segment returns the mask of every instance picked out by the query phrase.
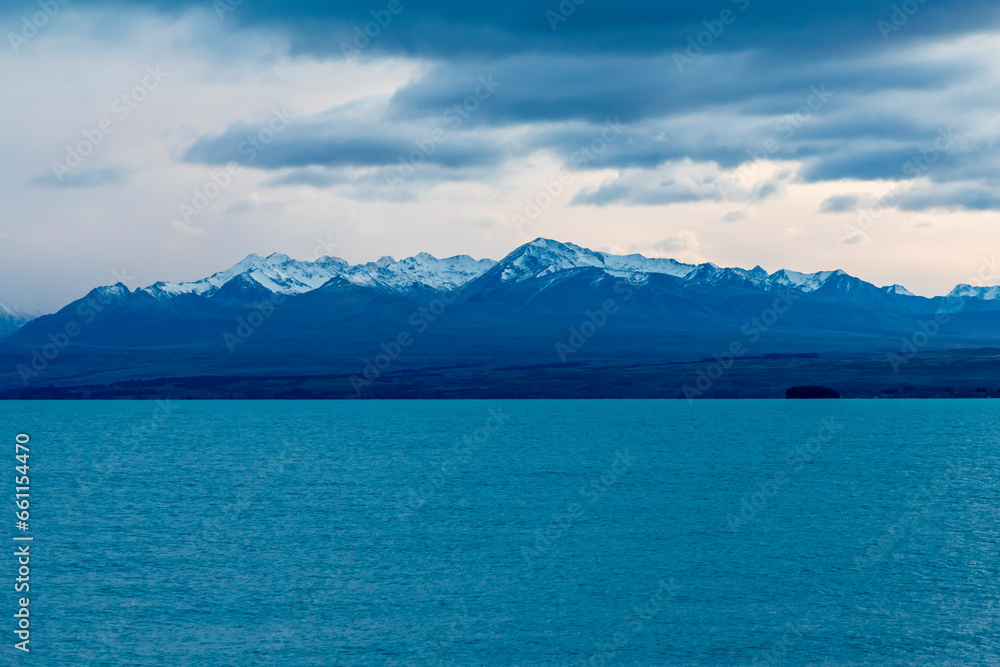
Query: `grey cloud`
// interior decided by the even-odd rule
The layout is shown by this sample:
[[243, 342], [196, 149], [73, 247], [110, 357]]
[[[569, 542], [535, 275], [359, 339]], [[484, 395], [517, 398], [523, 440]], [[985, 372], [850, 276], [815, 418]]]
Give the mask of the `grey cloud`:
[[856, 195], [835, 195], [828, 198], [821, 203], [820, 212], [835, 213], [848, 212], [856, 209], [859, 203], [859, 197]]
[[[896, 3], [892, 0], [845, 0], [835, 3], [805, 3], [794, 0], [722, 3], [714, 6], [695, 2], [658, 2], [654, 0], [627, 0], [611, 3], [581, 3], [571, 14], [560, 10], [558, 2], [540, 3], [535, 0], [512, 0], [501, 5], [448, 0], [402, 1], [397, 15], [385, 13], [386, 2], [302, 0], [224, 3], [234, 10], [225, 14], [226, 22], [238, 27], [264, 28], [285, 34], [297, 52], [343, 58], [343, 43], [351, 43], [365, 28], [373, 36], [361, 45], [363, 58], [397, 54], [440, 59], [542, 52], [573, 53], [641, 53], [683, 51], [688, 45], [687, 39], [705, 30], [704, 22], [716, 20], [723, 8], [735, 11], [736, 20], [705, 49], [708, 54], [767, 49], [805, 59], [849, 51], [879, 53], [886, 44], [876, 22], [892, 19]], [[972, 0], [954, 0], [946, 4], [925, 3], [891, 38], [893, 42], [905, 42], [978, 30], [997, 23], [997, 8]], [[200, 0], [74, 0], [77, 7], [97, 6], [117, 10], [144, 6], [175, 14], [194, 7], [211, 12], [216, 5]], [[13, 18], [25, 10], [12, 5], [8, 11]], [[554, 22], [547, 11], [557, 14]], [[380, 19], [384, 26], [371, 23]]]
[[657, 171], [641, 170], [628, 170], [596, 187], [584, 187], [572, 200], [572, 205], [592, 205], [603, 206], [612, 204], [635, 205], [663, 205], [704, 201], [726, 201], [753, 202], [777, 195], [783, 189], [779, 177], [763, 182], [745, 185], [727, 178], [716, 166], [683, 162], [666, 165]]
[[952, 183], [933, 188], [909, 188], [896, 196], [896, 205], [902, 211], [919, 211], [935, 208], [958, 208], [970, 210], [1000, 210], [1000, 187], [995, 186], [991, 187], [980, 183]]
[[119, 169], [111, 168], [102, 168], [63, 174], [61, 178], [52, 171], [47, 171], [31, 179], [31, 183], [37, 186], [51, 188], [92, 188], [104, 185], [117, 183], [123, 181], [123, 175]]
[[[475, 178], [491, 183], [502, 177], [504, 164], [543, 151], [554, 152], [569, 170], [605, 168], [654, 172], [664, 165], [687, 160], [733, 170], [759, 159], [799, 161], [798, 180], [809, 182], [882, 179], [900, 181], [926, 176], [934, 185], [968, 181], [985, 185], [996, 171], [988, 128], [995, 97], [965, 93], [954, 105], [942, 91], [970, 89], [969, 83], [990, 80], [991, 74], [980, 61], [944, 51], [902, 50], [908, 42], [895, 38], [876, 59], [863, 49], [794, 51], [764, 42], [746, 50], [710, 49], [691, 66], [698, 72], [678, 73], [670, 48], [651, 52], [621, 46], [599, 55], [572, 48], [531, 52], [486, 49], [471, 57], [439, 57], [418, 77], [383, 101], [349, 104], [298, 121], [250, 161], [239, 149], [249, 134], [260, 130], [260, 124], [234, 123], [224, 134], [199, 138], [185, 153], [186, 161], [218, 164], [233, 159], [266, 170], [319, 168], [353, 170], [390, 169], [393, 165], [414, 163], [417, 178], [426, 181]], [[666, 204], [711, 199], [717, 195], [673, 183], [637, 183], [634, 179], [582, 191], [574, 201], [600, 205], [618, 201]], [[913, 169], [913, 160], [934, 140], [943, 107], [948, 122], [964, 128], [979, 127], [978, 148], [956, 146], [943, 153], [930, 169]], [[306, 184], [335, 188], [344, 184], [320, 170], [278, 176], [271, 184]], [[606, 121], [619, 118], [626, 130], [582, 161], [578, 151], [598, 141]], [[446, 114], [482, 86], [484, 80], [492, 82], [489, 98], [475, 102], [475, 110], [460, 116]], [[435, 129], [449, 133], [446, 141], [434, 142], [433, 151], [420, 151]], [[968, 190], [970, 207], [991, 206], [992, 199]], [[777, 184], [761, 186], [755, 197], [774, 196]], [[370, 184], [356, 190], [376, 199], [380, 188]], [[915, 105], [913, 101], [934, 95], [935, 106]], [[925, 6], [920, 18], [936, 17], [955, 27]], [[700, 13], [691, 7], [687, 19]]]

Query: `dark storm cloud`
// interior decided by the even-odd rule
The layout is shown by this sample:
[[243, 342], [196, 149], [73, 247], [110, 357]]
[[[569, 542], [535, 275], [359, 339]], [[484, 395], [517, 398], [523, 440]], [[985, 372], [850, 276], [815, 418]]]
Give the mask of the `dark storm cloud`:
[[[496, 179], [496, 167], [541, 152], [552, 153], [570, 169], [610, 168], [627, 171], [621, 180], [578, 195], [577, 203], [668, 203], [719, 198], [714, 190], [662, 182], [654, 172], [662, 166], [687, 160], [735, 169], [762, 159], [799, 161], [798, 181], [927, 179], [926, 192], [906, 205], [992, 207], [993, 151], [953, 145], [925, 168], [912, 169], [913, 156], [925, 150], [940, 125], [954, 126], [983, 146], [996, 145], [985, 118], [995, 115], [997, 92], [988, 61], [932, 48], [947, 39], [996, 28], [1000, 8], [966, 0], [943, 4], [926, 0], [820, 3], [791, 1], [659, 2], [653, 0], [474, 3], [451, 1], [378, 0], [350, 2], [236, 0], [128, 3], [77, 0], [74, 6], [147, 7], [164, 12], [200, 11], [230, 30], [250, 27], [281, 32], [289, 38], [294, 53], [366, 60], [395, 55], [423, 57], [428, 67], [372, 113], [345, 124], [341, 108], [296, 123], [264, 150], [248, 150], [242, 143], [261, 126], [236, 122], [224, 134], [200, 137], [184, 154], [186, 161], [217, 164], [233, 160], [261, 169], [386, 169], [399, 164], [413, 166], [416, 180]], [[497, 90], [428, 151], [420, 148], [448, 110], [468, 99], [486, 78]], [[341, 187], [360, 178], [305, 171], [279, 176], [272, 184], [308, 184], [318, 187]], [[584, 161], [574, 158], [596, 140], [609, 120], [627, 128]], [[772, 184], [758, 196], [774, 195]], [[964, 84], [961, 95], [949, 93]]]
[[211, 135], [200, 138], [185, 152], [184, 159], [189, 162], [218, 165], [232, 162], [265, 170], [313, 166], [336, 167], [382, 167], [408, 161], [418, 164], [432, 164], [452, 169], [495, 164], [501, 160], [501, 151], [495, 146], [472, 137], [449, 138], [446, 133], [441, 141], [435, 141], [434, 129], [414, 133], [409, 137], [375, 136], [376, 128], [371, 128], [372, 134], [367, 136], [348, 136], [333, 134], [330, 127], [315, 123], [290, 127], [267, 143], [260, 140], [261, 132], [266, 132], [267, 124], [253, 125], [239, 123], [219, 135]]
[[[380, 20], [365, 50], [442, 58], [473, 54], [492, 56], [541, 51], [569, 53], [667, 53], [688, 47], [687, 39], [708, 28], [718, 32], [706, 48], [721, 52], [763, 48], [816, 56], [882, 48], [886, 43], [979, 30], [997, 20], [997, 7], [974, 0], [955, 0], [946, 4], [927, 0], [846, 0], [839, 2], [804, 3], [799, 0], [752, 0], [665, 2], [658, 0], [594, 0], [570, 2], [533, 0], [482, 3], [453, 0], [361, 0], [334, 2], [327, 0], [216, 0], [149, 0], [141, 1], [75, 0], [77, 7], [133, 8], [141, 5], [165, 12], [180, 12], [195, 8], [218, 14], [230, 23], [244, 26], [278, 28], [290, 34], [296, 49], [316, 54], [341, 54], [341, 44], [355, 37], [355, 28]], [[734, 18], [721, 28], [715, 23], [727, 9]], [[8, 4], [5, 11], [12, 16], [28, 10]]]
[[687, 114], [732, 105], [752, 114], [780, 114], [794, 111], [806, 100], [813, 87], [830, 89], [844, 96], [896, 90], [929, 90], [974, 73], [975, 65], [968, 63], [885, 63], [851, 59], [827, 63], [777, 65], [770, 54], [742, 54], [706, 59], [699, 71], [689, 76], [678, 72], [669, 55], [648, 57], [626, 56], [522, 56], [487, 62], [441, 64], [416, 81], [399, 90], [392, 98], [391, 113], [396, 118], [438, 114], [468, 92], [469, 84], [486, 71], [502, 85], [500, 94], [474, 118], [476, 124], [504, 124], [582, 120], [599, 123], [608, 118], [619, 117], [625, 122]]
[[902, 148], [881, 150], [877, 149], [869, 149], [859, 146], [847, 154], [825, 156], [806, 166], [800, 174], [805, 180], [811, 182], [847, 179], [874, 180], [891, 180], [905, 177], [903, 170], [904, 166], [914, 153], [913, 148]]

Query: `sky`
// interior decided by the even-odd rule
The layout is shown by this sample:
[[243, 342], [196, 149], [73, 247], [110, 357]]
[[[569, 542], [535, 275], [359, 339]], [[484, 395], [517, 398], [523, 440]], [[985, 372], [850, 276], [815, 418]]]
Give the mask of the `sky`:
[[973, 279], [994, 255], [999, 235], [1000, 7], [987, 2], [925, 0], [810, 3], [798, 1], [508, 0], [501, 4], [429, 0], [312, 1], [216, 0], [181, 1], [13, 0], [0, 7], [0, 73], [4, 103], [0, 108], [0, 303], [49, 313], [102, 284], [195, 280], [230, 266], [248, 254], [280, 252], [305, 260], [331, 254], [355, 263], [427, 252], [439, 257], [460, 254], [497, 259], [538, 236], [601, 250], [749, 268], [845, 271], [878, 285], [901, 284], [918, 294], [939, 295]]

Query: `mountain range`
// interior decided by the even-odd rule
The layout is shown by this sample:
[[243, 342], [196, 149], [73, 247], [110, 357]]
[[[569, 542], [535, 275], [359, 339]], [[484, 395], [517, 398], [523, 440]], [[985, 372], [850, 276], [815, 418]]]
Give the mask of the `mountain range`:
[[[324, 384], [317, 396], [348, 395], [478, 395], [483, 386], [495, 387], [486, 394], [521, 395], [532, 382], [539, 396], [573, 395], [582, 382], [649, 371], [710, 360], [740, 345], [739, 368], [760, 364], [762, 372], [773, 373], [776, 363], [826, 368], [836, 360], [866, 359], [883, 371], [894, 354], [903, 360], [886, 380], [907, 386], [905, 375], [939, 355], [995, 347], [1000, 337], [1000, 287], [959, 285], [946, 296], [927, 298], [914, 295], [900, 285], [878, 287], [838, 270], [813, 273], [732, 268], [631, 255], [614, 255], [542, 238], [521, 246], [499, 261], [461, 255], [442, 259], [423, 253], [398, 261], [388, 257], [355, 266], [335, 256], [303, 262], [278, 253], [248, 256], [233, 267], [200, 280], [131, 289], [123, 284], [99, 287], [54, 313], [34, 319], [0, 308], [0, 333], [11, 332], [0, 343], [0, 391], [21, 396], [46, 388], [159, 386], [185, 378], [206, 378], [224, 388], [208, 395], [245, 395], [282, 381], [298, 387], [289, 395], [311, 395], [302, 384]], [[703, 396], [733, 391], [731, 378], [720, 379]], [[663, 381], [656, 396], [684, 393]], [[964, 378], [922, 377], [923, 387], [938, 380], [954, 383]], [[851, 381], [861, 387], [866, 377], [883, 377], [870, 369]], [[756, 395], [751, 377], [738, 395]]]

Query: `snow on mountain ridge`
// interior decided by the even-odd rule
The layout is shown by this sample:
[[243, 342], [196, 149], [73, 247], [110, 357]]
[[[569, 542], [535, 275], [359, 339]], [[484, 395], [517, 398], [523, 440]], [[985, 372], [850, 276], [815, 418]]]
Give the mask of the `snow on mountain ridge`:
[[142, 289], [153, 296], [170, 298], [181, 294], [210, 295], [238, 276], [245, 276], [274, 293], [288, 295], [299, 294], [314, 290], [336, 277], [341, 277], [356, 285], [375, 286], [394, 291], [403, 291], [422, 286], [438, 290], [453, 289], [476, 277], [494, 264], [492, 260], [475, 260], [466, 254], [440, 260], [424, 252], [398, 262], [387, 255], [374, 262], [352, 266], [343, 259], [325, 256], [312, 261], [296, 260], [282, 253], [273, 253], [264, 258], [252, 253], [232, 267], [200, 280], [180, 283], [159, 282]]
[[837, 272], [831, 271], [825, 271], [807, 274], [789, 270], [783, 269], [774, 273], [769, 276], [772, 284], [795, 288], [806, 293], [814, 291], [820, 287], [832, 276]]
[[29, 322], [40, 316], [35, 314], [8, 307], [4, 304], [0, 304], [0, 337], [5, 337], [12, 334]]
[[959, 284], [947, 295], [948, 297], [977, 298], [985, 300], [996, 300], [1000, 299], [1000, 286], [973, 286], [969, 284]]
[[882, 288], [888, 292], [888, 293], [897, 295], [908, 296], [917, 296], [901, 285], [896, 284]]
[[275, 293], [286, 294], [297, 294], [307, 292], [320, 286], [335, 275], [336, 266], [329, 268], [323, 266], [317, 267], [315, 262], [301, 262], [275, 252], [266, 259], [252, 253], [229, 269], [214, 274], [201, 280], [181, 283], [157, 282], [143, 290], [156, 297], [165, 296], [171, 297], [183, 294], [210, 295], [234, 278], [245, 274], [259, 284]]
[[0, 303], [0, 321], [4, 321], [13, 323], [19, 326], [32, 320], [40, 316], [39, 314], [9, 307], [7, 305]]
[[[722, 268], [710, 263], [695, 265], [664, 258], [648, 258], [640, 254], [618, 255], [593, 251], [574, 244], [539, 238], [517, 248], [499, 262], [462, 255], [439, 259], [425, 252], [397, 261], [386, 255], [376, 261], [353, 265], [337, 257], [321, 257], [313, 261], [296, 260], [282, 253], [273, 253], [264, 258], [252, 253], [229, 269], [197, 281], [178, 283], [157, 282], [143, 290], [158, 298], [169, 298], [183, 294], [212, 295], [236, 276], [244, 276], [273, 292], [290, 295], [311, 291], [338, 277], [356, 285], [403, 293], [424, 289], [451, 290], [462, 286], [490, 270], [495, 270], [501, 282], [518, 282], [567, 270], [589, 267], [597, 268], [612, 276], [637, 284], [647, 283], [651, 275], [669, 275], [694, 284], [748, 283], [766, 290], [782, 288], [809, 294], [823, 287], [850, 290], [857, 280], [840, 270], [805, 273], [784, 269], [769, 274], [758, 265], [752, 269]], [[1000, 287], [974, 287], [959, 284], [949, 295], [1000, 301]], [[915, 296], [899, 284], [877, 289], [894, 296]]]
[[737, 279], [745, 280], [762, 288], [785, 287], [808, 293], [820, 289], [831, 277], [848, 275], [842, 271], [825, 271], [808, 274], [782, 269], [770, 275], [759, 265], [749, 270], [739, 268], [721, 268], [712, 263], [692, 265], [665, 258], [648, 258], [640, 254], [618, 255], [592, 251], [573, 244], [538, 238], [512, 252], [498, 264], [503, 265], [499, 278], [506, 282], [514, 282], [543, 276], [563, 270], [585, 267], [600, 268], [610, 275], [634, 282], [645, 283], [651, 274], [665, 274], [692, 282], [711, 284]]
[[495, 266], [500, 267], [500, 279], [505, 282], [517, 282], [567, 270], [585, 267], [599, 268], [612, 276], [644, 284], [651, 274], [663, 274], [696, 282], [715, 283], [738, 276], [763, 288], [782, 286], [805, 292], [815, 291], [832, 276], [845, 275], [843, 271], [826, 271], [808, 274], [785, 270], [769, 275], [759, 265], [753, 269], [721, 268], [711, 263], [693, 265], [666, 258], [648, 258], [640, 254], [618, 255], [592, 251], [574, 244], [539, 238], [516, 249], [498, 263], [488, 259], [476, 260], [465, 254], [439, 260], [426, 252], [398, 261], [386, 255], [374, 262], [352, 265], [339, 258], [323, 257], [311, 262], [296, 260], [282, 253], [273, 253], [264, 258], [252, 253], [231, 268], [198, 281], [179, 283], [158, 282], [144, 289], [152, 295], [170, 297], [185, 293], [211, 295], [236, 276], [245, 275], [272, 292], [289, 295], [307, 292], [319, 287], [335, 277], [341, 277], [355, 285], [379, 288], [402, 293], [421, 288], [448, 290], [458, 288]]
[[504, 266], [499, 278], [505, 282], [519, 282], [527, 279], [539, 277], [564, 270], [589, 266], [605, 268], [603, 261], [597, 253], [570, 243], [562, 243], [546, 239], [539, 238], [516, 249], [500, 262]]
[[663, 258], [647, 258], [640, 254], [618, 255], [592, 251], [570, 243], [564, 243], [542, 238], [538, 238], [512, 252], [499, 263], [505, 265], [499, 277], [503, 282], [514, 282], [539, 277], [564, 270], [586, 267], [599, 268], [616, 277], [633, 278], [638, 275], [665, 274], [677, 277], [687, 277], [696, 271], [698, 267]]
[[427, 287], [437, 290], [449, 290], [457, 288], [473, 279], [493, 266], [496, 262], [488, 259], [476, 260], [467, 255], [460, 255], [448, 258], [438, 259], [427, 253], [419, 253], [418, 255], [401, 260], [397, 262], [390, 257], [383, 257], [377, 262], [371, 262], [352, 267], [343, 274], [346, 279], [358, 285], [380, 286], [390, 289], [403, 290], [415, 287]]
[[10, 308], [3, 304], [0, 304], [0, 317], [7, 319], [14, 319], [20, 316], [18, 312]]

